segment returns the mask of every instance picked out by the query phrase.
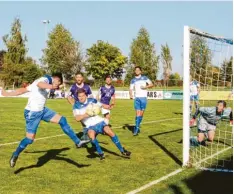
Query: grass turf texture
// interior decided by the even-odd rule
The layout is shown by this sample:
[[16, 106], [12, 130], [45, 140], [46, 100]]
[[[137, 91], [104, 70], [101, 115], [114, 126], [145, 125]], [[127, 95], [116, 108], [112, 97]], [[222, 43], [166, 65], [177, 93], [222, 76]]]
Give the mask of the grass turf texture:
[[[0, 169], [1, 175], [0, 188], [0, 193], [102, 193], [126, 193], [163, 176], [181, 167], [182, 157], [182, 144], [179, 143], [182, 137], [182, 101], [149, 101], [141, 129], [141, 134], [133, 138], [131, 130], [135, 119], [135, 115], [133, 107], [133, 101], [127, 100], [117, 100], [116, 105], [112, 112], [111, 119], [111, 123], [115, 131], [124, 147], [133, 153], [131, 159], [126, 159], [121, 156], [119, 152], [110, 139], [106, 136], [99, 135], [98, 139], [106, 155], [106, 160], [100, 161], [96, 154], [87, 152], [86, 148], [76, 149], [72, 142], [67, 136], [63, 136], [36, 141], [25, 150], [20, 156], [15, 169], [9, 168], [9, 160], [12, 153], [19, 144], [8, 145], [0, 147]], [[23, 112], [27, 99], [17, 98], [0, 98], [1, 105], [0, 112], [1, 116], [0, 139], [0, 144], [11, 142], [19, 141], [25, 136], [25, 127], [24, 123]], [[174, 189], [166, 191], [166, 188], [171, 188], [171, 185], [179, 184], [179, 189], [184, 193], [192, 193], [193, 189], [183, 182], [198, 175], [201, 171], [185, 170], [180, 174], [160, 184], [145, 191], [147, 193], [172, 193]], [[81, 125], [75, 121], [72, 115], [71, 106], [64, 100], [48, 100], [47, 107], [48, 107], [67, 117], [69, 123], [76, 132], [81, 131]], [[39, 138], [61, 134], [64, 134], [58, 125], [41, 122], [36, 138]]]

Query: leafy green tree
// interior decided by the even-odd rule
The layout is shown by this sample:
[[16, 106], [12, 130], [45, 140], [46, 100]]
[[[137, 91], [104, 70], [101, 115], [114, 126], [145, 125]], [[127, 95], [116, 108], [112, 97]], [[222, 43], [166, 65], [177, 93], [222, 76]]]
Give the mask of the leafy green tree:
[[102, 41], [98, 41], [98, 42], [91, 47], [91, 48], [87, 49], [87, 57], [88, 57], [86, 66], [86, 70], [87, 74], [91, 76], [96, 80], [100, 81], [104, 79], [105, 76], [110, 75], [111, 77], [120, 79], [122, 76], [123, 72], [123, 68], [127, 61], [127, 58], [121, 53], [120, 49], [112, 45], [107, 42]]
[[23, 74], [22, 67], [25, 61], [25, 58], [27, 51], [25, 44], [27, 40], [26, 35], [23, 39], [23, 36], [21, 32], [21, 24], [20, 19], [16, 18], [13, 23], [11, 29], [10, 34], [3, 36], [3, 41], [7, 49], [7, 51], [4, 55], [2, 70], [0, 75], [1, 81], [2, 79], [5, 84], [8, 84], [19, 85]]
[[197, 80], [200, 80], [200, 82], [205, 84], [209, 84], [210, 80], [206, 80], [206, 77], [212, 77], [212, 73], [211, 75], [212, 69], [211, 60], [212, 56], [211, 52], [205, 38], [200, 36], [194, 35], [192, 36], [191, 37], [191, 51], [190, 55], [191, 65], [191, 75], [193, 75], [193, 78]]
[[176, 73], [170, 75], [169, 77], [169, 81], [168, 85], [171, 86], [177, 86], [180, 84], [178, 84], [181, 80], [181, 75], [180, 77], [179, 73], [176, 72]]
[[82, 55], [80, 45], [80, 43], [73, 38], [71, 33], [61, 24], [58, 24], [52, 31], [49, 35], [49, 38], [47, 42], [47, 46], [43, 51], [43, 56], [41, 60], [47, 72], [51, 73], [56, 72], [62, 72], [65, 77], [65, 78], [69, 79], [76, 71], [81, 71], [84, 64], [83, 65]]
[[31, 83], [35, 80], [40, 77], [44, 74], [46, 73], [40, 68], [38, 64], [37, 66], [35, 59], [34, 61], [31, 57], [27, 57], [25, 61], [25, 63], [22, 68], [23, 73], [24, 71], [22, 78], [22, 82]]
[[130, 56], [129, 66], [127, 72], [126, 79], [130, 79], [129, 78], [134, 76], [134, 66], [141, 66], [143, 73], [143, 74], [147, 75], [153, 82], [156, 79], [159, 67], [158, 68], [159, 61], [159, 57], [156, 53], [155, 47], [154, 43], [151, 43], [150, 38], [150, 36], [147, 30], [143, 27], [139, 30], [137, 37], [132, 41], [130, 49], [131, 49]]
[[231, 57], [230, 60], [227, 60], [223, 61], [223, 62], [221, 66], [221, 79], [223, 83], [223, 84], [229, 82], [233, 82], [233, 57]]
[[172, 58], [169, 46], [168, 45], [168, 44], [165, 45], [161, 45], [161, 60], [163, 64], [163, 72], [164, 84], [165, 86], [166, 82], [168, 82], [172, 69], [172, 64], [171, 66], [172, 60], [174, 58]]
[[6, 53], [6, 51], [5, 50], [1, 50], [0, 53], [0, 73], [3, 67], [4, 61], [4, 56]]

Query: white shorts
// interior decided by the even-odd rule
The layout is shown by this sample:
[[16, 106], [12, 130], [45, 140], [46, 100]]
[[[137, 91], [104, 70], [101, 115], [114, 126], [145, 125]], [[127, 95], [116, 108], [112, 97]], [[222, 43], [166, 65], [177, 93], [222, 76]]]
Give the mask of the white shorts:
[[103, 115], [108, 114], [110, 114], [110, 110], [102, 108], [101, 111]]
[[199, 132], [201, 133], [205, 133], [209, 131], [214, 131], [216, 130], [216, 126], [208, 123], [203, 117], [200, 117], [199, 121], [198, 122], [198, 134]]

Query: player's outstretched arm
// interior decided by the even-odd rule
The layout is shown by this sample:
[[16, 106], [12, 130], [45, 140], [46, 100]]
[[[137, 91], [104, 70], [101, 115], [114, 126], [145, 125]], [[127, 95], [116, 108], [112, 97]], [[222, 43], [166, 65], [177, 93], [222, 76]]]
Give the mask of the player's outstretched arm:
[[68, 95], [67, 100], [71, 105], [74, 105], [75, 101], [72, 97]]
[[36, 85], [40, 88], [43, 89], [56, 89], [60, 86], [59, 85], [55, 84], [49, 84], [45, 82], [40, 82]]
[[197, 117], [200, 113], [200, 108], [198, 108], [190, 121], [190, 126], [193, 126]]
[[13, 96], [17, 96], [28, 92], [29, 91], [25, 88], [21, 88], [14, 90], [15, 91], [7, 92], [6, 91], [2, 89], [2, 93], [1, 91], [2, 96], [9, 97]]

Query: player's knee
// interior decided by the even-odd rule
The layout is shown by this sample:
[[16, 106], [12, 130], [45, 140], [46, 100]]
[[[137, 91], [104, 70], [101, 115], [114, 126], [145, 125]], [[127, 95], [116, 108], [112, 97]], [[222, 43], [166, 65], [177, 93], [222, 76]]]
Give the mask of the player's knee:
[[114, 132], [113, 132], [109, 126], [106, 126], [104, 129], [105, 134], [106, 134], [111, 137], [115, 136]]
[[208, 140], [209, 142], [213, 142], [214, 138], [215, 137], [208, 137]]
[[88, 130], [88, 134], [89, 138], [91, 138], [93, 141], [95, 138], [95, 132], [92, 130]]
[[202, 136], [198, 136], [197, 138], [198, 142], [202, 142], [204, 139], [204, 137]]
[[27, 132], [26, 134], [26, 138], [33, 140], [35, 139], [36, 134], [30, 133]]

